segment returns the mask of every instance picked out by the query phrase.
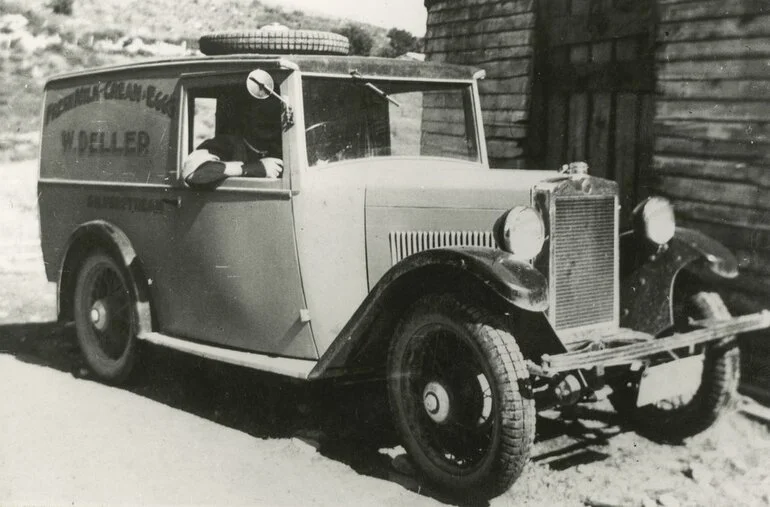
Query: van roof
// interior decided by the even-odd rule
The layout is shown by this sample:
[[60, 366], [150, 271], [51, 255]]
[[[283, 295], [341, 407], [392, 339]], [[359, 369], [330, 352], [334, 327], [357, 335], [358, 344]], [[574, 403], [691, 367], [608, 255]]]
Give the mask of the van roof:
[[472, 67], [450, 64], [375, 57], [311, 55], [278, 55], [234, 54], [217, 56], [196, 56], [179, 58], [148, 60], [138, 63], [126, 64], [94, 68], [54, 76], [48, 79], [48, 83], [75, 78], [103, 74], [122, 73], [126, 71], [141, 70], [157, 71], [166, 68], [179, 68], [179, 75], [190, 73], [215, 71], [228, 64], [228, 70], [251, 70], [255, 64], [270, 68], [298, 69], [304, 73], [347, 76], [356, 71], [365, 77], [390, 77], [437, 80], [470, 80], [483, 74], [482, 70]]

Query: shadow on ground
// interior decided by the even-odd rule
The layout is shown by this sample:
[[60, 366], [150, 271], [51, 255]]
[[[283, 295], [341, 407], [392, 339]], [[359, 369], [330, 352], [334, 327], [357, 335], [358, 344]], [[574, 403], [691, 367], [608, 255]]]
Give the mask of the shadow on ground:
[[[403, 455], [395, 458], [398, 440], [392, 425], [384, 386], [379, 383], [340, 384], [336, 383], [305, 383], [203, 359], [143, 343], [141, 369], [130, 384], [120, 388], [152, 400], [260, 438], [301, 438], [325, 456], [346, 464], [361, 474], [397, 483], [408, 489], [449, 504], [484, 505], [488, 502], [445, 497], [435, 492], [409, 472], [409, 464]], [[547, 465], [554, 471], [608, 458], [600, 449], [620, 430], [615, 412], [588, 411], [578, 406], [569, 417], [539, 417], [537, 445], [531, 460]], [[0, 325], [0, 353], [10, 354], [22, 361], [66, 372], [81, 379], [89, 376], [78, 350], [74, 328], [50, 322]], [[579, 419], [587, 416], [601, 424], [588, 428]]]

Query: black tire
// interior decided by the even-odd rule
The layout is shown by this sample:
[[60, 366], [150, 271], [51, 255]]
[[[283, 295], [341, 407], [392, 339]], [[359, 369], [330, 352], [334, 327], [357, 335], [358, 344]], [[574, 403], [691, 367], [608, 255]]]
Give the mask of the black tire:
[[349, 41], [347, 37], [336, 33], [311, 30], [259, 30], [248, 32], [229, 32], [217, 33], [201, 36], [199, 42], [200, 51], [206, 55], [247, 54], [251, 53], [264, 54], [307, 54], [330, 55], [347, 55], [349, 51]]
[[[729, 337], [718, 342], [705, 346], [705, 356], [701, 383], [697, 390], [691, 397], [669, 400], [642, 407], [636, 407], [635, 402], [638, 389], [638, 381], [629, 381], [617, 386], [610, 400], [620, 415], [626, 418], [638, 429], [639, 433], [659, 441], [670, 442], [677, 442], [702, 432], [712, 426], [731, 404], [737, 389], [740, 373], [740, 363], [739, 350], [733, 338]], [[721, 319], [730, 318], [730, 313], [719, 295], [712, 292], [698, 292], [677, 305], [677, 328], [686, 329], [689, 316], [696, 320], [705, 319]]]
[[535, 433], [535, 405], [529, 389], [529, 374], [516, 341], [499, 319], [487, 311], [460, 302], [451, 295], [428, 295], [414, 304], [397, 327], [388, 355], [388, 395], [396, 427], [410, 456], [427, 479], [449, 492], [489, 497], [503, 493], [513, 484], [527, 462]]
[[137, 355], [137, 317], [135, 311], [136, 298], [131, 289], [125, 270], [110, 256], [101, 252], [95, 252], [84, 261], [77, 275], [74, 298], [74, 312], [76, 332], [79, 345], [88, 366], [100, 380], [110, 383], [120, 383], [128, 379], [133, 370]]

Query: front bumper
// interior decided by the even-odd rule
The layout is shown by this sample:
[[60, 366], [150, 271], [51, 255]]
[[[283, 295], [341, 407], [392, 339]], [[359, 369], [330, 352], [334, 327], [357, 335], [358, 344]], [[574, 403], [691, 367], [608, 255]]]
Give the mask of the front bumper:
[[684, 348], [691, 348], [699, 344], [731, 337], [737, 334], [770, 328], [770, 311], [765, 310], [758, 313], [721, 320], [713, 320], [696, 323], [707, 327], [658, 339], [651, 335], [623, 328], [618, 329], [611, 335], [604, 336], [600, 339], [592, 342], [581, 349], [553, 355], [543, 355], [539, 365], [531, 361], [528, 362], [530, 373], [538, 376], [551, 377], [568, 371], [626, 365], [662, 353]]

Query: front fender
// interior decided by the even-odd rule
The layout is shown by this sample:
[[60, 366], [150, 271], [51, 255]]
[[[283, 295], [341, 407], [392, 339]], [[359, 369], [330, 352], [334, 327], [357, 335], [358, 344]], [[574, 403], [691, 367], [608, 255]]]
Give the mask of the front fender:
[[684, 228], [677, 228], [674, 236], [665, 250], [660, 252], [649, 249], [649, 244], [645, 239], [636, 237], [633, 231], [626, 232], [621, 238], [622, 274], [620, 296], [621, 311], [620, 320], [621, 326], [655, 335], [671, 327], [674, 321], [673, 310], [673, 293], [675, 279], [683, 268], [702, 262], [710, 271], [724, 278], [732, 278], [738, 275], [738, 264], [733, 254], [717, 241], [695, 230]]
[[394, 279], [390, 276], [398, 277], [405, 273], [425, 266], [438, 264], [463, 270], [477, 278], [501, 297], [516, 307], [533, 312], [544, 311], [548, 308], [547, 279], [530, 264], [517, 259], [509, 253], [498, 249], [462, 247], [430, 250], [409, 257], [392, 268], [381, 280], [391, 284]]
[[[387, 271], [370, 292], [322, 356], [310, 375], [310, 379], [325, 377], [331, 369], [345, 369], [349, 358], [376, 337], [369, 337], [367, 332], [378, 317], [387, 312], [399, 311], [423, 295], [435, 290], [463, 292], [471, 293], [472, 285], [480, 287], [511, 305], [532, 312], [542, 312], [548, 308], [547, 281], [542, 274], [528, 263], [516, 259], [510, 254], [501, 250], [485, 248], [458, 247], [427, 250], [407, 257]], [[390, 315], [396, 320], [399, 315]]]
[[697, 230], [686, 228], [677, 228], [672, 242], [684, 243], [697, 251], [704, 260], [709, 269], [715, 274], [728, 279], [737, 277], [739, 273], [737, 259], [727, 248], [718, 241]]

